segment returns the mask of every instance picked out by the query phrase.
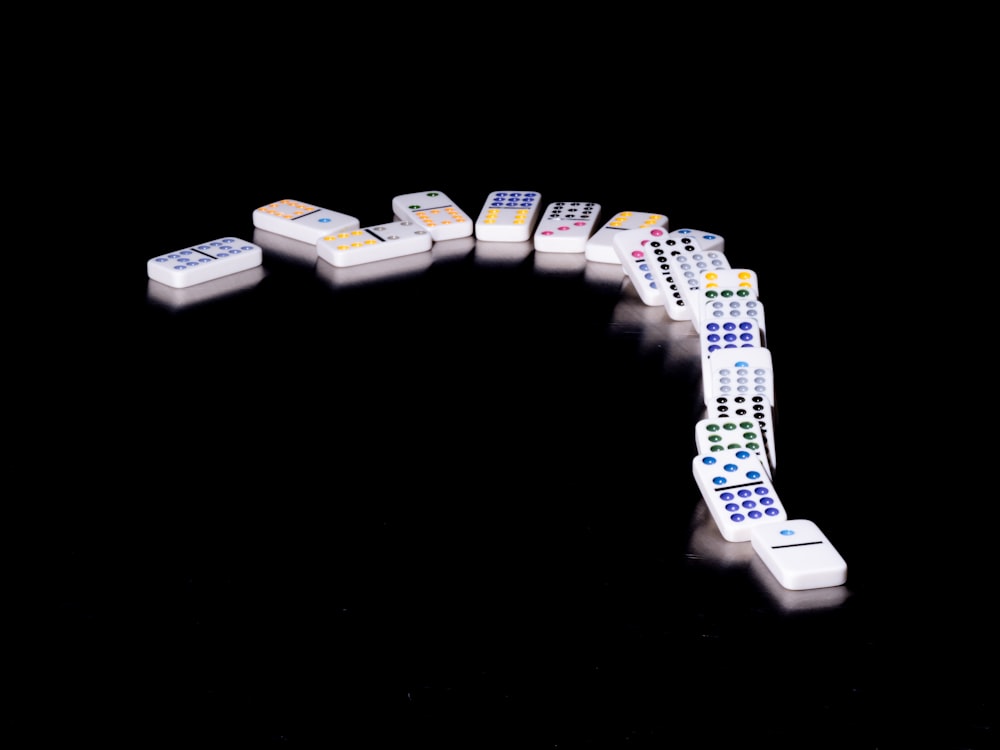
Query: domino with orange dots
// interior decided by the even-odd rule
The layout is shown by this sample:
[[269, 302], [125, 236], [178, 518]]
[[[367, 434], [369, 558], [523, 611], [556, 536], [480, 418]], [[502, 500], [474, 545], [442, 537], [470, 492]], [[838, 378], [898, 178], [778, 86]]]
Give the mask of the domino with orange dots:
[[533, 191], [493, 191], [487, 197], [475, 223], [474, 232], [477, 239], [496, 242], [521, 242], [531, 239], [532, 233], [539, 219], [540, 211], [541, 194]]
[[408, 220], [420, 224], [428, 230], [433, 242], [471, 236], [475, 229], [475, 223], [469, 215], [459, 207], [442, 191], [426, 191], [397, 195], [392, 200], [392, 210], [397, 220]]
[[321, 238], [316, 244], [318, 257], [336, 267], [345, 267], [409, 255], [430, 250], [433, 243], [430, 231], [421, 224], [410, 220], [401, 220], [393, 222], [340, 232]]
[[632, 211], [621, 211], [612, 217], [591, 236], [585, 246], [585, 256], [587, 260], [598, 262], [620, 264], [619, 257], [613, 246], [613, 239], [622, 230], [636, 229], [652, 227], [668, 228], [668, 216], [661, 214]]
[[253, 224], [257, 228], [314, 245], [324, 235], [360, 228], [360, 223], [357, 218], [349, 215], [290, 199], [285, 199], [257, 208], [253, 213]]

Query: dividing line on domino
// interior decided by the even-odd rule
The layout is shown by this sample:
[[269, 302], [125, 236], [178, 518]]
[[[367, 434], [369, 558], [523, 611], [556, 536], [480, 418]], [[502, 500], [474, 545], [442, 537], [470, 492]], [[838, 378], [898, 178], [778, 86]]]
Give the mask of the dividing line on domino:
[[539, 220], [533, 236], [534, 250], [543, 252], [584, 253], [586, 246], [595, 229], [601, 213], [601, 205], [594, 202], [551, 202], [546, 208]]
[[459, 207], [442, 191], [425, 191], [397, 195], [392, 200], [392, 210], [397, 219], [414, 221], [426, 227], [430, 233], [433, 241], [439, 241], [474, 235], [475, 222], [464, 210]]
[[156, 256], [147, 261], [147, 275], [151, 279], [174, 288], [184, 288], [260, 266], [263, 260], [263, 251], [259, 245], [236, 237], [224, 237], [214, 240]]
[[346, 214], [290, 199], [285, 199], [256, 208], [253, 214], [253, 224], [257, 228], [314, 245], [322, 237], [326, 235], [359, 228], [361, 224], [357, 218]]
[[474, 233], [477, 239], [496, 242], [520, 242], [530, 240], [539, 218], [541, 207], [541, 194], [533, 191], [493, 191], [487, 197], [474, 226]]
[[701, 495], [724, 538], [733, 542], [744, 542], [749, 540], [753, 526], [786, 520], [787, 514], [760, 458], [755, 451], [744, 449], [727, 449], [709, 454], [698, 454], [692, 460], [692, 470]]

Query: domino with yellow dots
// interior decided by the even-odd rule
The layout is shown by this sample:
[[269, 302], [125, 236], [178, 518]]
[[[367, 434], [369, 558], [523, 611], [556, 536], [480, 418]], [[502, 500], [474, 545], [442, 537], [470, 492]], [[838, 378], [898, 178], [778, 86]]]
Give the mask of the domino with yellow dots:
[[285, 199], [256, 208], [253, 214], [253, 224], [257, 228], [314, 245], [322, 236], [359, 228], [361, 223], [356, 217], [291, 199]]
[[409, 220], [402, 220], [393, 222], [340, 232], [322, 237], [317, 243], [317, 253], [320, 258], [336, 267], [346, 267], [404, 256], [429, 250], [433, 243], [430, 231], [420, 223]]
[[426, 191], [397, 195], [392, 200], [392, 209], [395, 217], [399, 220], [408, 220], [422, 225], [430, 234], [433, 242], [471, 236], [475, 228], [473, 219], [444, 193], [440, 191]]
[[487, 197], [475, 224], [474, 232], [477, 239], [498, 242], [522, 242], [530, 239], [540, 216], [541, 194], [533, 191], [493, 191]]
[[657, 227], [668, 228], [668, 216], [661, 214], [633, 211], [621, 211], [613, 216], [588, 239], [585, 248], [585, 256], [587, 260], [598, 262], [622, 264], [613, 244], [614, 237], [623, 230]]

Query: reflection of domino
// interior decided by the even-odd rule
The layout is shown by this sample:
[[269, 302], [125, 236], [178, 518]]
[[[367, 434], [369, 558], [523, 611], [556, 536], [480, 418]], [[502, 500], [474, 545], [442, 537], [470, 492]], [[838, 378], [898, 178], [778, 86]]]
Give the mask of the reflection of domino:
[[701, 272], [729, 268], [730, 264], [724, 253], [724, 239], [718, 234], [685, 228], [669, 232], [662, 255], [665, 259], [659, 269], [663, 279], [663, 287], [666, 310], [672, 320], [689, 320], [693, 318], [691, 295], [699, 286]]
[[415, 222], [404, 220], [337, 233], [323, 237], [317, 243], [318, 256], [334, 266], [343, 267], [388, 259], [430, 250], [433, 243], [429, 231]]
[[768, 398], [761, 395], [746, 396], [742, 395], [734, 396], [717, 396], [706, 401], [706, 417], [720, 419], [741, 419], [749, 417], [760, 424], [767, 452], [768, 462], [773, 472], [776, 467], [776, 460], [775, 443], [773, 426], [775, 421], [773, 408]]
[[844, 559], [814, 522], [804, 519], [786, 520], [777, 523], [756, 525], [750, 532], [750, 539], [753, 549], [782, 586], [791, 590], [797, 590], [838, 586], [846, 583], [847, 565]]
[[692, 470], [699, 489], [723, 537], [732, 542], [749, 541], [752, 527], [786, 520], [787, 516], [760, 458], [754, 451], [743, 449], [728, 449], [713, 453], [696, 455], [692, 460]]
[[713, 355], [723, 350], [742, 349], [763, 346], [761, 331], [756, 321], [749, 319], [741, 320], [726, 320], [721, 322], [711, 321], [704, 325], [699, 338], [701, 354], [701, 364], [703, 374], [711, 372]]
[[474, 232], [477, 239], [498, 242], [521, 242], [531, 239], [532, 233], [539, 218], [541, 197], [540, 193], [528, 191], [493, 191], [488, 196], [475, 223]]
[[157, 256], [147, 260], [147, 273], [149, 278], [171, 287], [184, 288], [262, 265], [263, 255], [262, 249], [259, 245], [234, 237], [224, 237], [215, 240]]
[[257, 208], [253, 213], [253, 225], [260, 229], [314, 245], [322, 236], [346, 230], [357, 229], [361, 224], [356, 217], [290, 199], [286, 199]]
[[430, 233], [433, 241], [438, 241], [474, 235], [475, 223], [467, 213], [456, 205], [441, 191], [427, 191], [399, 195], [392, 198], [392, 211], [399, 220], [409, 220], [422, 224]]
[[553, 202], [548, 205], [539, 220], [533, 236], [535, 250], [545, 252], [584, 253], [586, 244], [594, 232], [601, 210], [600, 204], [593, 202]]
[[596, 230], [585, 244], [585, 256], [587, 260], [598, 262], [620, 264], [620, 260], [613, 246], [613, 239], [620, 231], [653, 227], [668, 228], [668, 217], [662, 214], [628, 211], [622, 211], [613, 216], [602, 226]]
[[695, 426], [695, 437], [696, 453], [704, 455], [739, 448], [750, 450], [757, 454], [769, 476], [773, 478], [764, 436], [765, 429], [761, 422], [750, 415], [739, 417], [707, 417], [699, 420]]
[[777, 406], [775, 397], [773, 364], [770, 350], [764, 347], [722, 349], [715, 352], [708, 359], [708, 371], [703, 373], [703, 396], [707, 405], [709, 400], [717, 396], [765, 396], [773, 407]]

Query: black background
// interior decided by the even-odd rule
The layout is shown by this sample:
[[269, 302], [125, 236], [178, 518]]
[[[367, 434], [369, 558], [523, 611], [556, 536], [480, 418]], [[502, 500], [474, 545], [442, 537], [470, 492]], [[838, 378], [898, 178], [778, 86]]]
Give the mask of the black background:
[[[636, 48], [562, 45], [543, 67], [522, 34], [482, 43], [470, 29], [433, 45], [422, 26], [405, 43], [368, 31], [351, 51], [264, 26], [247, 38], [205, 30], [122, 44], [74, 90], [76, 119], [58, 139], [59, 164], [80, 217], [67, 230], [87, 257], [61, 271], [58, 292], [29, 280], [32, 310], [61, 311], [24, 369], [51, 373], [29, 443], [67, 459], [38, 478], [46, 486], [73, 486], [45, 501], [40, 563], [46, 607], [37, 675], [47, 716], [36, 735], [131, 746], [157, 743], [328, 746], [665, 747], [760, 741], [771, 747], [901, 747], [980, 748], [995, 738], [994, 645], [988, 549], [962, 509], [946, 435], [924, 425], [917, 406], [948, 410], [921, 374], [938, 366], [939, 333], [913, 347], [913, 316], [884, 315], [883, 253], [895, 258], [895, 279], [910, 266], [887, 187], [898, 182], [896, 135], [827, 53], [777, 35], [720, 53], [700, 35], [655, 28]], [[689, 466], [701, 391], [696, 371], [674, 364], [691, 334], [650, 315], [628, 287], [590, 283], [582, 272], [541, 273], [531, 255], [516, 263], [478, 263], [475, 250], [411, 275], [332, 287], [312, 267], [269, 253], [260, 282], [238, 293], [175, 309], [149, 297], [144, 261], [164, 252], [228, 234], [253, 239], [252, 209], [288, 197], [355, 215], [365, 225], [390, 220], [394, 194], [440, 189], [473, 215], [493, 189], [537, 189], [546, 200], [597, 200], [607, 216], [624, 209], [666, 213], [671, 226], [721, 233], [730, 261], [758, 272], [779, 401], [777, 488], [790, 515], [815, 519], [849, 562], [848, 584], [829, 598], [784, 593], [705, 526]], [[140, 77], [138, 86], [105, 85], [124, 66]], [[607, 32], [593, 19], [571, 28], [594, 39]]]

